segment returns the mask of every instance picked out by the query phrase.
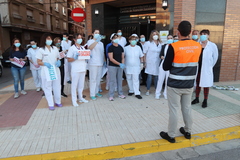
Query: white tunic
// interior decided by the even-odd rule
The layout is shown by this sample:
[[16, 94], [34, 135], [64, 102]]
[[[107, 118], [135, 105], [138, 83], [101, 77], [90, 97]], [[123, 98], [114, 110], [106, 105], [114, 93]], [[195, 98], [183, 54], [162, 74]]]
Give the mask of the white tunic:
[[71, 48], [72, 42], [73, 41], [68, 40], [68, 42], [63, 40], [61, 42], [61, 46], [63, 51], [68, 50], [69, 50], [70, 46]]
[[[39, 49], [36, 55], [36, 58], [42, 60], [42, 62], [45, 62], [50, 63], [50, 64], [55, 66], [56, 63], [58, 58], [60, 58], [59, 52], [57, 48], [58, 47], [53, 46], [53, 49], [51, 46], [50, 51], [46, 46], [44, 49], [42, 48]], [[45, 73], [45, 69], [41, 69], [41, 76], [44, 76], [44, 78], [46, 74]], [[58, 67], [56, 67], [56, 71], [58, 75], [60, 75], [60, 71]], [[46, 67], [48, 66], [41, 66], [41, 68]]]
[[124, 48], [127, 43], [126, 38], [125, 37], [121, 37], [119, 40], [118, 44], [119, 44]]
[[[84, 59], [78, 59], [76, 60], [72, 61], [74, 62], [70, 62], [71, 64], [71, 72], [85, 72], [86, 70], [86, 60]], [[84, 50], [86, 49], [82, 46], [79, 48], [78, 48], [74, 45], [72, 45], [69, 49], [67, 55], [68, 58], [74, 58], [75, 54], [80, 50]]]
[[131, 45], [129, 45], [125, 47], [125, 62], [126, 68], [125, 70], [126, 74], [139, 74], [141, 70], [141, 66], [140, 65], [141, 63], [140, 58], [144, 56], [142, 51], [140, 47], [137, 45], [136, 44], [133, 48]]
[[[96, 46], [91, 50], [91, 57], [88, 62], [89, 65], [98, 66], [103, 66], [104, 60], [104, 46], [102, 42], [98, 42]], [[93, 39], [89, 40], [87, 43], [88, 47], [96, 41]]]
[[145, 44], [144, 51], [143, 51], [146, 55], [145, 54], [146, 58], [146, 64], [145, 73], [152, 75], [156, 75], [155, 76], [159, 74], [159, 67], [160, 61], [159, 54], [160, 56], [161, 46], [162, 46], [159, 42], [158, 47], [153, 40], [152, 42], [148, 41], [147, 41]]
[[35, 48], [37, 49], [29, 48], [27, 52], [27, 56], [29, 59], [29, 60], [33, 61], [34, 64], [30, 63], [30, 70], [39, 70], [40, 68], [41, 67], [37, 68], [33, 65], [35, 64], [39, 64], [37, 62], [36, 53], [38, 52], [39, 48], [40, 47]]
[[213, 68], [216, 63], [218, 59], [218, 49], [215, 43], [208, 41], [206, 46], [203, 51], [202, 60], [202, 65], [200, 77], [200, 81], [199, 86], [202, 87], [211, 87], [213, 84]]

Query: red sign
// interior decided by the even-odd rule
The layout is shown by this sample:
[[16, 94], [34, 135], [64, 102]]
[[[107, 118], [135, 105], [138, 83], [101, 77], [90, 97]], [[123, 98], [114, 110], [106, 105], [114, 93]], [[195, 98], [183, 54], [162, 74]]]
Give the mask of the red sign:
[[71, 15], [72, 19], [76, 22], [81, 22], [86, 18], [86, 14], [84, 10], [81, 8], [75, 8], [74, 10], [73, 8]]

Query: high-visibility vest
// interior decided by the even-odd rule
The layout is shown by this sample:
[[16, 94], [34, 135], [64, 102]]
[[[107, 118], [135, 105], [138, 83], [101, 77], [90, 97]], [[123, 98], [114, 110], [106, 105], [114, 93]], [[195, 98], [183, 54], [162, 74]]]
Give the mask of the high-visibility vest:
[[196, 76], [199, 58], [201, 53], [202, 48], [200, 44], [199, 43], [192, 40], [182, 40], [184, 41], [179, 41], [171, 44], [174, 50], [174, 58], [172, 64], [172, 68], [171, 68], [168, 80], [168, 86], [175, 88], [191, 88], [193, 87]]

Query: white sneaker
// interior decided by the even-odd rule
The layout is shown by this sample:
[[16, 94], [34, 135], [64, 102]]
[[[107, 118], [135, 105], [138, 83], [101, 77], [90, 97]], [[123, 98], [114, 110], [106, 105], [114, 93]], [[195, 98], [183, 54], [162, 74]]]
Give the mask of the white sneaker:
[[22, 89], [21, 94], [26, 95], [27, 93], [27, 92], [23, 90]]
[[79, 101], [79, 102], [84, 103], [88, 103], [89, 101], [83, 98], [80, 100]]
[[160, 96], [155, 96], [155, 99], [158, 100], [160, 99]]
[[164, 95], [164, 98], [167, 99], [167, 95]]
[[38, 92], [42, 89], [40, 87], [35, 90]]
[[75, 107], [76, 107], [80, 106], [76, 103], [73, 103], [74, 108]]
[[150, 95], [149, 91], [147, 91], [146, 94], [148, 97]]
[[18, 98], [19, 96], [18, 92], [17, 91], [14, 95], [14, 99]]

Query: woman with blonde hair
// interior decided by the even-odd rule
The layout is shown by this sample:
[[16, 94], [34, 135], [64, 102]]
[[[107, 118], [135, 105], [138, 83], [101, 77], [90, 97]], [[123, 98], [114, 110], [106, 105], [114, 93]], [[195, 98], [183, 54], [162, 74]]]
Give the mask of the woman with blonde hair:
[[145, 60], [145, 73], [149, 74], [148, 75], [147, 80], [147, 90], [146, 95], [149, 95], [150, 93], [150, 89], [152, 81], [152, 76], [154, 79], [154, 85], [156, 90], [158, 79], [159, 69], [160, 59], [159, 57], [162, 46], [161, 44], [160, 35], [158, 31], [157, 30], [153, 30], [150, 35], [148, 43], [147, 41], [144, 48]]

